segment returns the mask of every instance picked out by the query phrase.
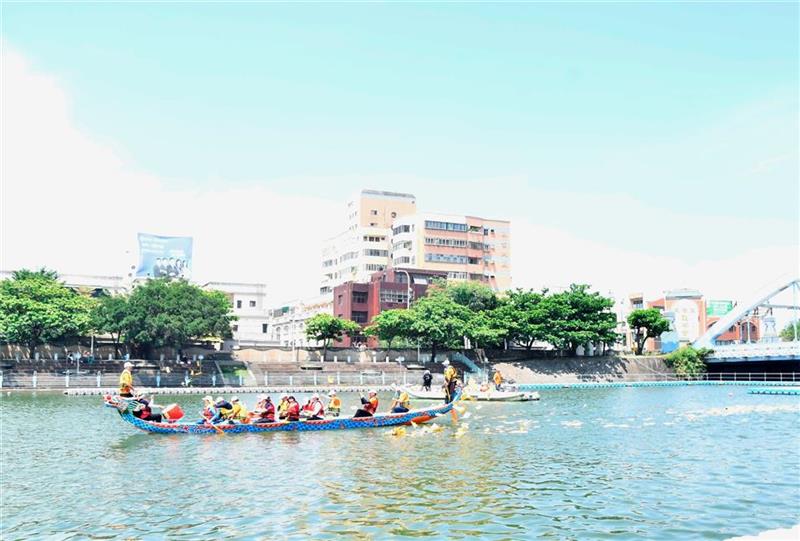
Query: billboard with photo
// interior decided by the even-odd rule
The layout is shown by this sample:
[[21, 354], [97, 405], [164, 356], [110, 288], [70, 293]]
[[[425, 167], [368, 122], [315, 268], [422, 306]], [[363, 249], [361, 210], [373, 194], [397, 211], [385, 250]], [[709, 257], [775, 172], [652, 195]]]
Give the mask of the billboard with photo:
[[139, 251], [139, 262], [136, 273], [136, 277], [143, 277], [158, 278], [162, 277], [177, 278], [190, 278], [192, 262], [192, 237], [170, 237], [139, 233], [138, 237]]

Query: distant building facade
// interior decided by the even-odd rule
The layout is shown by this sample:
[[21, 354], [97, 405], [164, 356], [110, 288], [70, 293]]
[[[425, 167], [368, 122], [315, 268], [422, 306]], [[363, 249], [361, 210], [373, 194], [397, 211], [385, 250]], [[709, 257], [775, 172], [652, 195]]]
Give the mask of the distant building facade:
[[306, 335], [306, 328], [307, 320], [319, 313], [332, 314], [332, 304], [328, 295], [322, 295], [315, 297], [293, 301], [269, 310], [268, 315], [269, 340], [274, 344], [284, 347], [314, 347], [322, 345], [314, 340], [308, 339]]
[[345, 230], [326, 241], [323, 247], [322, 264], [322, 278], [319, 291], [323, 295], [330, 295], [337, 285], [350, 281], [367, 281], [372, 273], [385, 269], [389, 263], [392, 223], [396, 218], [416, 213], [416, 198], [410, 194], [373, 190], [363, 190], [349, 201], [346, 208]]
[[238, 319], [232, 323], [232, 340], [227, 341], [226, 346], [231, 347], [241, 347], [265, 345], [271, 345], [269, 338], [269, 320], [266, 307], [267, 289], [266, 284], [229, 282], [209, 282], [202, 285], [202, 289], [221, 291], [228, 297], [232, 312]]
[[[415, 300], [425, 295], [428, 288], [435, 279], [447, 279], [447, 272], [412, 268], [390, 268], [373, 274], [368, 282], [349, 282], [335, 286], [333, 298], [333, 314], [337, 317], [353, 321], [365, 328], [375, 316], [385, 310], [406, 308]], [[345, 336], [337, 345], [348, 347], [357, 344], [364, 344], [370, 347], [377, 346], [377, 339], [362, 334], [355, 337]]]
[[[644, 308], [657, 308], [671, 324], [670, 330], [655, 338], [650, 338], [645, 342], [645, 352], [657, 352], [668, 353], [684, 345], [690, 344], [699, 338], [710, 327], [735, 306], [733, 301], [706, 300], [700, 291], [692, 289], [665, 290], [663, 297], [647, 301], [640, 292], [629, 295], [629, 308], [627, 312]], [[738, 322], [719, 337], [716, 343], [723, 344], [743, 343], [760, 340], [760, 316], [756, 313], [743, 321]], [[633, 350], [633, 340], [631, 330], [627, 329], [627, 346]]]
[[420, 269], [444, 272], [450, 281], [476, 281], [486, 284], [496, 291], [503, 291], [511, 288], [511, 270], [510, 221], [493, 220], [470, 216], [423, 213], [399, 218], [393, 222], [391, 255], [393, 267], [409, 266]]

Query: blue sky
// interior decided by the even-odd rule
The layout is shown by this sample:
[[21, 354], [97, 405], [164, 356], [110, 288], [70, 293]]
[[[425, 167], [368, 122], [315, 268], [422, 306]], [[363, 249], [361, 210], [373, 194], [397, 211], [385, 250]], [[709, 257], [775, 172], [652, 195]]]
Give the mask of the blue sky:
[[[414, 192], [422, 209], [486, 215], [555, 228], [578, 238], [637, 253], [680, 258], [692, 262], [735, 255], [752, 246], [796, 246], [798, 241], [798, 7], [797, 3], [397, 4], [69, 4], [4, 4], [2, 26], [4, 45], [24, 56], [32, 69], [54, 78], [67, 97], [70, 118], [76, 129], [109, 147], [133, 170], [158, 178], [164, 189], [203, 193], [220, 189], [262, 189], [287, 197], [311, 196], [337, 202], [362, 186]], [[730, 234], [711, 233], [720, 226]], [[714, 237], [703, 242], [703, 230]]]

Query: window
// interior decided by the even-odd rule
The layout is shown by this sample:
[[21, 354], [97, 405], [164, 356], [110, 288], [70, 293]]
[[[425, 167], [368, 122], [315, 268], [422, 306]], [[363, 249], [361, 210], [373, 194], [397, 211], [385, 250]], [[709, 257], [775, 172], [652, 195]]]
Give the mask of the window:
[[362, 292], [354, 291], [352, 294], [352, 302], [355, 303], [365, 303], [367, 302], [368, 294], [367, 292]]
[[351, 320], [357, 323], [368, 323], [368, 316], [367, 312], [361, 311], [353, 311], [351, 316]]
[[365, 256], [384, 257], [388, 257], [388, 250], [372, 249], [366, 249], [362, 252]]
[[382, 242], [386, 240], [386, 237], [382, 236], [365, 236], [367, 235], [363, 236], [363, 241], [368, 242]]
[[234, 324], [232, 327], [232, 330], [235, 332], [239, 331], [238, 330], [238, 325]]
[[437, 237], [425, 237], [425, 244], [430, 245], [442, 246], [457, 247], [467, 247], [467, 241], [462, 239], [443, 238]]
[[249, 307], [253, 308], [256, 307], [256, 301], [254, 300], [250, 300], [249, 303]]
[[241, 300], [237, 300], [236, 303], [236, 308], [242, 308], [242, 302]]
[[338, 295], [337, 304], [340, 305], [341, 305], [343, 301], [343, 295], [341, 294]]
[[481, 262], [481, 258], [468, 257], [468, 263], [471, 264], [480, 264]]
[[411, 231], [411, 226], [409, 225], [401, 225], [396, 227], [392, 230], [394, 235], [402, 234], [403, 233], [407, 233]]
[[395, 251], [403, 249], [412, 249], [412, 241], [404, 241], [400, 242], [394, 243], [392, 247]]
[[352, 251], [354, 252], [349, 252], [342, 255], [340, 261], [345, 261], [359, 257], [358, 256], [358, 252], [356, 251]]
[[379, 225], [376, 223], [371, 222], [369, 225], [371, 227], [376, 227]]
[[454, 271], [452, 272], [448, 272], [447, 275], [447, 279], [464, 280], [466, 280], [468, 276], [466, 272], [458, 272]]
[[468, 226], [465, 224], [425, 220], [425, 228], [429, 229], [451, 231], [460, 231], [465, 232], [468, 230]]
[[478, 242], [469, 242], [468, 244], [470, 249], [483, 250], [487, 250], [489, 249], [489, 245], [484, 243]]
[[397, 217], [397, 213], [395, 212], [391, 212], [391, 218], [395, 218]]
[[466, 264], [469, 259], [475, 259], [473, 258], [467, 258], [467, 256], [451, 254], [425, 253], [425, 261], [432, 262]]
[[472, 232], [479, 232], [481, 231], [481, 227], [479, 226], [474, 226], [474, 225], [469, 227], [469, 231]]
[[373, 208], [370, 212], [371, 215], [376, 216], [378, 215], [378, 211], [374, 209]]
[[410, 264], [412, 258], [405, 256], [402, 257], [394, 258], [393, 263], [395, 265]]
[[406, 304], [408, 299], [407, 293], [402, 291], [385, 290], [381, 290], [380, 295], [380, 303], [387, 303]]
[[365, 269], [366, 271], [375, 272], [382, 271], [385, 269], [385, 265], [375, 264], [367, 264], [365, 265]]
[[262, 333], [265, 334], [268, 332], [268, 324], [266, 323], [262, 323]]
[[470, 274], [469, 275], [469, 279], [475, 281], [485, 281], [486, 279], [485, 275], [472, 273]]

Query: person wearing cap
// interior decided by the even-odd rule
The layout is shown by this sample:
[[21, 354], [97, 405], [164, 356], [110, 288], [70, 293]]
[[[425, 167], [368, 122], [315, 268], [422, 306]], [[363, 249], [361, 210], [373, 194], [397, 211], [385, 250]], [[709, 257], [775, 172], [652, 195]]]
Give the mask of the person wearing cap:
[[370, 390], [366, 399], [362, 394], [360, 398], [362, 405], [362, 407], [356, 410], [354, 418], [365, 417], [370, 417], [374, 415], [378, 408], [379, 402], [377, 396], [377, 392], [374, 390]]
[[392, 403], [390, 407], [392, 413], [407, 413], [410, 409], [410, 401], [408, 393], [403, 389], [398, 388], [394, 383], [392, 387], [395, 392]]
[[203, 398], [203, 408], [201, 411], [201, 418], [196, 424], [204, 424], [214, 418], [216, 413], [214, 405], [214, 401], [211, 396], [207, 396]]
[[161, 413], [153, 413], [152, 409], [155, 405], [152, 396], [148, 401], [147, 396], [143, 394], [135, 398], [139, 405], [133, 412], [133, 416], [145, 420], [155, 422], [162, 422], [163, 419]]
[[280, 401], [278, 405], [278, 419], [286, 419], [287, 412], [289, 405], [288, 399], [288, 395], [282, 394], [280, 398]]
[[286, 415], [285, 420], [291, 422], [300, 421], [300, 405], [293, 396], [288, 396], [287, 401], [288, 405], [286, 411]]
[[130, 362], [124, 362], [124, 368], [119, 379], [119, 396], [123, 397], [132, 398], [134, 395], [133, 379], [132, 374], [133, 364]]
[[422, 377], [422, 389], [426, 391], [430, 391], [433, 378], [432, 374], [431, 374], [430, 370], [425, 370]]
[[232, 409], [229, 417], [228, 417], [231, 422], [243, 422], [247, 420], [248, 416], [248, 412], [246, 406], [242, 403], [238, 397], [233, 397], [231, 400], [232, 405]]
[[336, 394], [335, 390], [332, 390], [327, 394], [330, 399], [327, 408], [329, 414], [334, 417], [339, 417], [341, 410], [341, 400]]
[[306, 410], [308, 416], [308, 420], [323, 420], [325, 412], [324, 407], [322, 403], [318, 394], [314, 394], [309, 402], [309, 406]]
[[262, 395], [256, 406], [253, 417], [251, 421], [253, 423], [270, 423], [275, 421], [275, 407], [268, 395]]
[[218, 397], [214, 404], [216, 410], [216, 414], [211, 420], [212, 424], [217, 424], [224, 421], [227, 421], [230, 417], [233, 410], [233, 405], [222, 397]]
[[457, 370], [450, 364], [448, 360], [445, 360], [443, 364], [445, 365], [444, 374], [445, 403], [450, 403], [454, 395], [457, 382]]

